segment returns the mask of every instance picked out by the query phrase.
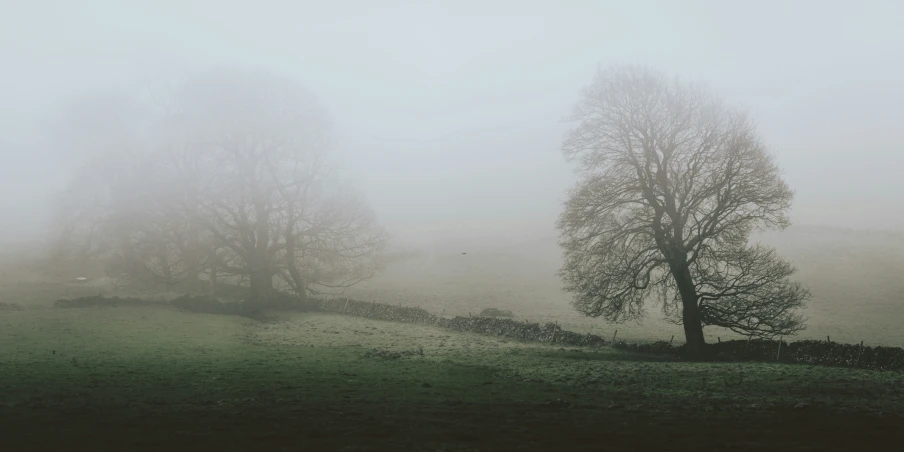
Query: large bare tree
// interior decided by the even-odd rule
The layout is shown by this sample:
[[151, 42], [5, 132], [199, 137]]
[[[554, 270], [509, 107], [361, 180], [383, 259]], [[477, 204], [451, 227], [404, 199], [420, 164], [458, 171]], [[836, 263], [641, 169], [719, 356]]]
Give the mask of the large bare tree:
[[[121, 280], [197, 292], [221, 278], [250, 287], [253, 300], [265, 302], [280, 284], [303, 296], [341, 289], [373, 275], [378, 269], [377, 258], [386, 238], [367, 205], [344, 188], [344, 183], [330, 165], [329, 121], [315, 97], [293, 80], [239, 67], [218, 67], [193, 77], [166, 94], [152, 110], [152, 126], [128, 135], [133, 141], [118, 140], [113, 147], [95, 138], [73, 152], [85, 154], [109, 147], [111, 156], [138, 155], [112, 167], [108, 158], [91, 159], [82, 177], [73, 182], [70, 192], [80, 201], [61, 204], [60, 217], [61, 244], [76, 242], [107, 251]], [[88, 136], [104, 137], [103, 126], [81, 127]]]
[[647, 300], [658, 299], [667, 318], [683, 325], [689, 354], [700, 357], [705, 343], [702, 327], [709, 325], [724, 327], [745, 335], [762, 336], [789, 335], [804, 328], [804, 319], [796, 312], [810, 295], [806, 289], [789, 279], [795, 269], [770, 249], [748, 240], [755, 228], [783, 228], [790, 224], [786, 213], [794, 195], [784, 181], [772, 156], [767, 152], [747, 114], [729, 106], [702, 85], [680, 81], [639, 65], [600, 70], [585, 91], [571, 118], [578, 123], [564, 139], [563, 154], [578, 165], [579, 182], [571, 192], [558, 223], [565, 260], [560, 274], [578, 312], [616, 322], [643, 318]]
[[218, 251], [212, 254], [212, 263], [220, 272], [247, 278], [255, 298], [264, 299], [274, 290], [274, 281], [282, 281], [300, 296], [320, 292], [319, 288], [341, 288], [370, 276], [377, 270], [376, 257], [385, 242], [385, 235], [367, 206], [342, 188], [342, 182], [329, 164], [329, 125], [324, 111], [314, 96], [293, 80], [241, 68], [221, 67], [192, 79], [179, 93], [179, 115], [185, 137], [181, 141], [204, 160], [193, 219], [209, 233]]

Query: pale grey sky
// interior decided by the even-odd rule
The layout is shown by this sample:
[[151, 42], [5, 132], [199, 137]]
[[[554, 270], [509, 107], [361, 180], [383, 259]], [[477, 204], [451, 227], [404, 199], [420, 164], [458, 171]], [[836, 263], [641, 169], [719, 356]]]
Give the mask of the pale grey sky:
[[330, 111], [344, 165], [386, 226], [398, 237], [416, 239], [506, 235], [517, 239], [550, 235], [572, 175], [558, 148], [566, 126], [559, 120], [570, 111], [598, 64], [644, 63], [672, 73], [705, 80], [727, 100], [750, 107], [797, 195], [792, 217], [797, 224], [904, 229], [904, 155], [899, 124], [904, 120], [904, 2], [891, 1], [658, 1], [244, 1], [0, 0], [0, 191], [0, 228], [9, 235], [33, 231], [43, 203], [61, 185], [60, 169], [40, 145], [40, 120], [70, 99], [112, 87], [130, 89], [176, 77], [219, 63], [245, 63], [297, 78], [317, 94]]

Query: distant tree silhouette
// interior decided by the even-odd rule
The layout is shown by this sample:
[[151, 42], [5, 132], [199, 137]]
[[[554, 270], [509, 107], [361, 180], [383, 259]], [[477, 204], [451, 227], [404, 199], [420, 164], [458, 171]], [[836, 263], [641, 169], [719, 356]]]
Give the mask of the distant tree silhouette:
[[[95, 152], [94, 158], [85, 158], [83, 175], [73, 181], [57, 212], [58, 236], [54, 250], [56, 260], [75, 254], [101, 256], [109, 260], [114, 275], [127, 282], [153, 286], [181, 287], [190, 291], [204, 291], [204, 277], [213, 285], [219, 278], [248, 287], [255, 300], [266, 300], [278, 284], [303, 296], [344, 288], [375, 274], [386, 237], [368, 206], [346, 188], [329, 163], [329, 120], [313, 95], [292, 80], [239, 67], [222, 66], [200, 74], [177, 87], [156, 107], [142, 110], [141, 123], [127, 118], [111, 124], [79, 120], [60, 139], [74, 154]], [[85, 137], [81, 143], [71, 137]]]

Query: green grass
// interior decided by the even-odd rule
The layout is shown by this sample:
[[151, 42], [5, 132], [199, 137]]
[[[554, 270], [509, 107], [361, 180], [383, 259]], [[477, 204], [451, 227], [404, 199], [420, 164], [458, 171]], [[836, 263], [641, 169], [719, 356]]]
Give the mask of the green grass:
[[[8, 450], [136, 450], [187, 449], [190, 443], [223, 450], [514, 450], [683, 449], [693, 444], [701, 450], [734, 446], [741, 450], [766, 447], [801, 450], [859, 447], [902, 434], [888, 429], [904, 420], [904, 374], [796, 365], [723, 363], [685, 363], [603, 349], [562, 349], [428, 327], [316, 313], [277, 313], [274, 321], [259, 322], [239, 317], [185, 313], [163, 308], [91, 308], [0, 312], [0, 423]], [[369, 356], [372, 349], [418, 352], [396, 360]]]

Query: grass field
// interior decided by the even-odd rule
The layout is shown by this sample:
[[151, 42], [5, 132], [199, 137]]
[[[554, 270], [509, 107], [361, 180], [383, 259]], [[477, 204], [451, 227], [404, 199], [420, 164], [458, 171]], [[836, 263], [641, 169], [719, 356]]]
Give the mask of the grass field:
[[723, 363], [684, 363], [608, 350], [561, 349], [427, 327], [328, 314], [272, 313], [274, 319], [263, 323], [240, 317], [184, 313], [164, 308], [92, 308], [84, 309], [34, 309], [0, 312], [0, 439], [3, 450], [412, 450], [416, 451], [571, 450], [848, 450], [904, 442], [904, 374], [794, 365]]
[[[148, 296], [119, 290], [94, 278], [90, 284], [73, 284], [75, 275], [98, 276], [101, 269], [79, 266], [48, 273], [26, 264], [0, 265], [0, 451], [37, 450], [348, 450], [480, 451], [589, 450], [898, 450], [904, 442], [904, 373], [761, 363], [689, 363], [604, 349], [557, 348], [422, 326], [327, 314], [271, 313], [271, 321], [261, 322], [241, 317], [184, 313], [163, 307], [50, 309], [54, 300], [89, 295]], [[682, 339], [681, 328], [659, 320], [654, 311], [643, 324], [610, 325], [574, 314], [555, 274], [559, 262], [553, 241], [541, 241], [513, 246], [451, 250], [394, 263], [384, 273], [346, 293], [357, 298], [422, 307], [447, 316], [474, 313], [488, 307], [513, 310], [519, 319], [556, 322], [568, 329], [640, 341]], [[799, 230], [767, 239], [800, 268], [799, 277], [815, 294], [807, 309], [811, 327], [798, 337], [894, 346], [904, 345], [900, 319], [904, 317], [904, 240], [899, 236], [875, 237], [835, 231]], [[709, 341], [731, 338], [730, 333], [707, 327]]]

